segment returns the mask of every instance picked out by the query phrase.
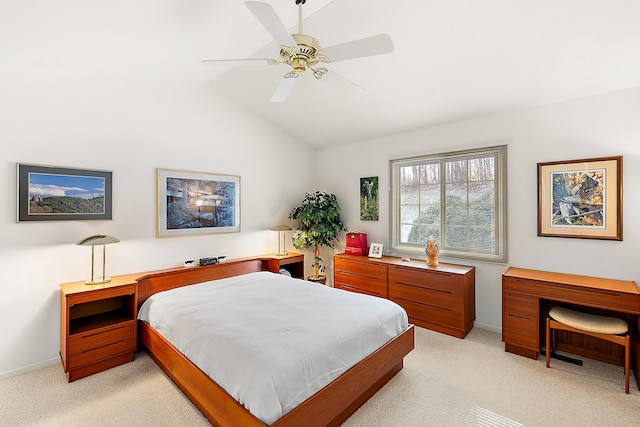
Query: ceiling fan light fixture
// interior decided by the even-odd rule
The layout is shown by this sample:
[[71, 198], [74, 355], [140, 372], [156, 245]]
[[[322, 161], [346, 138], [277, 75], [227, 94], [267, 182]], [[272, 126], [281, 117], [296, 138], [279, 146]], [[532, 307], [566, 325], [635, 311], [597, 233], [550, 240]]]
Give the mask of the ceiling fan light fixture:
[[[298, 32], [292, 35], [275, 12], [272, 6], [267, 3], [259, 1], [245, 1], [245, 5], [271, 35], [280, 47], [279, 54], [279, 60], [265, 58], [259, 60], [251, 58], [245, 59], [243, 64], [261, 64], [276, 65], [285, 64], [292, 68], [283, 77], [271, 98], [271, 102], [279, 102], [285, 100], [298, 77], [309, 68], [316, 79], [320, 79], [329, 73], [329, 77], [321, 80], [334, 87], [339, 86], [341, 91], [346, 87], [360, 90], [364, 89], [354, 83], [323, 67], [313, 68], [320, 63], [331, 63], [370, 56], [392, 53], [394, 49], [393, 42], [388, 34], [381, 34], [322, 48], [318, 40], [304, 33], [303, 26], [302, 6], [307, 0], [295, 0], [298, 10]], [[210, 64], [218, 63], [225, 64], [231, 64], [243, 60], [204, 60], [203, 63]]]
[[291, 64], [292, 67], [294, 72], [298, 73], [302, 73], [306, 70], [308, 66], [308, 62], [305, 58], [301, 57], [296, 57], [292, 59]]

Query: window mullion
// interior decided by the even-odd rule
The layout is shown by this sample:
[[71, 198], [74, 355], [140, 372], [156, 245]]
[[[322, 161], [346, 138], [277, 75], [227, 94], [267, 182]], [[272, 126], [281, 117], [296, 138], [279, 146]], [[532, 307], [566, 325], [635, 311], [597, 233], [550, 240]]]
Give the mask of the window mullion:
[[446, 239], [445, 228], [446, 221], [445, 220], [446, 210], [445, 206], [446, 196], [446, 160], [441, 158], [439, 167], [440, 171], [440, 235], [440, 248], [445, 250], [446, 246], [445, 243]]

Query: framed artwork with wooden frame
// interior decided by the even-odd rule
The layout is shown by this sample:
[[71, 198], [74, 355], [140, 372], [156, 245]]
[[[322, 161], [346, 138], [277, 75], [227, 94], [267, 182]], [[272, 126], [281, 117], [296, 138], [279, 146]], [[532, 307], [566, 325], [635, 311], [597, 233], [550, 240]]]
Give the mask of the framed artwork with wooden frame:
[[17, 187], [18, 195], [17, 222], [38, 221], [91, 220], [112, 220], [112, 172], [110, 171], [27, 164], [17, 164]]
[[240, 231], [240, 177], [235, 175], [227, 175], [157, 168], [157, 237], [174, 237], [198, 234], [229, 233]]
[[622, 240], [622, 156], [607, 157], [542, 163], [538, 163], [538, 236], [550, 237], [587, 238], [591, 239]]

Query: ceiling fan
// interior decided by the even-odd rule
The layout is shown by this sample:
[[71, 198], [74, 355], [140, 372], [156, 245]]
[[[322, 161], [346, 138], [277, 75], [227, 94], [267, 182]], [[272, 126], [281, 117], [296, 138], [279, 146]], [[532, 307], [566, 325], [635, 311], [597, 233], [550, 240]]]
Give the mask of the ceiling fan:
[[326, 48], [322, 48], [318, 40], [313, 37], [303, 33], [302, 20], [302, 6], [307, 0], [294, 0], [298, 7], [298, 33], [290, 34], [286, 27], [269, 4], [255, 1], [246, 1], [245, 4], [248, 8], [280, 46], [278, 59], [236, 59], [202, 60], [203, 64], [262, 65], [287, 65], [292, 68], [284, 75], [271, 98], [270, 102], [277, 102], [284, 101], [290, 93], [299, 77], [307, 70], [317, 79], [344, 91], [363, 90], [361, 87], [336, 73], [318, 65], [322, 63], [329, 63], [394, 52], [394, 46], [391, 37], [387, 34], [381, 34], [351, 41]]

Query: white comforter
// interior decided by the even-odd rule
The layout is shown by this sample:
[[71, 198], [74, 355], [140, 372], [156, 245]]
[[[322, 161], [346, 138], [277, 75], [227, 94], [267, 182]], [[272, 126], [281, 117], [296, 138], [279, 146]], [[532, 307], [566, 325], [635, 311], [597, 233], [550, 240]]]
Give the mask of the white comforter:
[[388, 300], [344, 291], [268, 272], [259, 272], [178, 288], [153, 295], [140, 307], [139, 318], [147, 322], [258, 418], [267, 424], [273, 422], [408, 327], [407, 313], [398, 305]]

